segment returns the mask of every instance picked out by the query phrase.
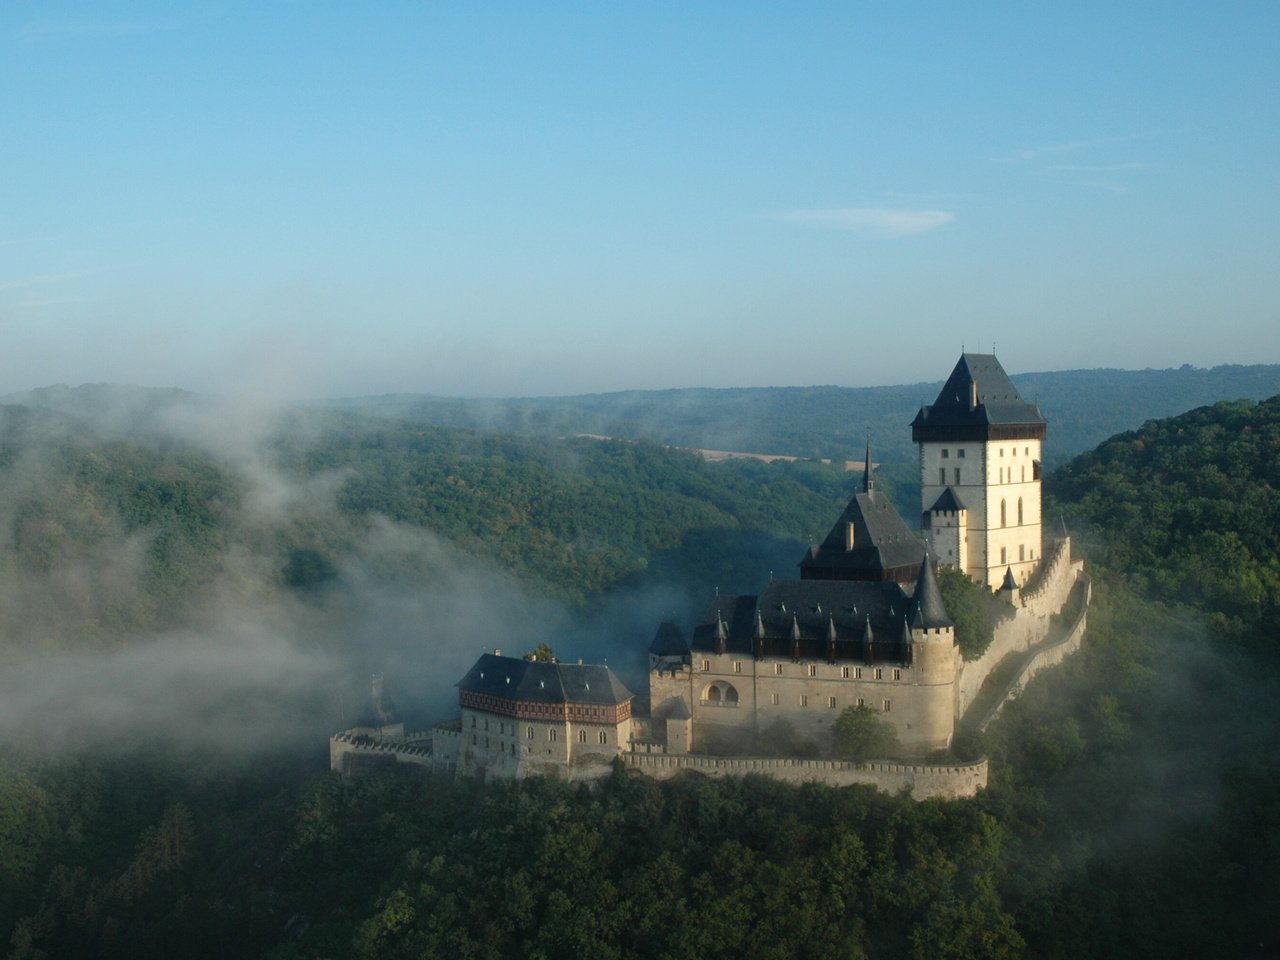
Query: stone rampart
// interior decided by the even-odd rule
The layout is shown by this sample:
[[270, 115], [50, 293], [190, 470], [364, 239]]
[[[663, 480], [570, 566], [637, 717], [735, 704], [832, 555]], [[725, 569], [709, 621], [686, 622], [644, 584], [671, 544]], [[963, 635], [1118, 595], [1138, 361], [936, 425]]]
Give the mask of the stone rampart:
[[344, 732], [331, 736], [330, 741], [330, 769], [346, 774], [383, 762], [390, 763], [406, 763], [432, 767], [436, 762], [431, 746], [423, 740], [424, 734], [413, 737], [379, 738]]
[[1040, 670], [1060, 664], [1066, 657], [1080, 649], [1087, 626], [1087, 616], [1091, 595], [1091, 582], [1085, 577], [1081, 577], [1082, 601], [1079, 613], [1075, 621], [1062, 637], [1045, 643], [1031, 655], [1021, 669], [1008, 683], [987, 714], [979, 720], [978, 729], [983, 730], [999, 715], [1003, 708]]
[[987, 785], [988, 763], [986, 759], [966, 764], [938, 765], [885, 762], [854, 763], [850, 761], [786, 758], [654, 754], [629, 752], [621, 754], [626, 766], [656, 779], [668, 779], [687, 769], [712, 777], [740, 776], [758, 774], [793, 783], [817, 781], [836, 786], [863, 784], [874, 786], [887, 793], [898, 793], [906, 788], [917, 801], [932, 797], [955, 798], [971, 797]]
[[1014, 613], [996, 625], [993, 641], [980, 658], [964, 662], [957, 687], [956, 718], [962, 717], [977, 697], [986, 679], [1002, 660], [1010, 654], [1026, 652], [1044, 640], [1049, 634], [1051, 619], [1065, 604], [1076, 581], [1082, 575], [1083, 563], [1071, 561], [1070, 540], [1064, 537], [1052, 546], [1044, 561], [1044, 567], [1033, 589], [1018, 596]]

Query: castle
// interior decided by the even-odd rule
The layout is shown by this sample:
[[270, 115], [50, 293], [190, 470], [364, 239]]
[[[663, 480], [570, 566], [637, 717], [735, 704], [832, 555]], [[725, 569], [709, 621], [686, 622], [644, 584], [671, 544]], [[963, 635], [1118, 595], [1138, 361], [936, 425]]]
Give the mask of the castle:
[[[331, 764], [348, 772], [377, 759], [425, 763], [463, 775], [518, 777], [540, 774], [586, 780], [607, 773], [615, 758], [658, 777], [691, 768], [714, 774], [755, 770], [795, 779], [877, 783], [889, 790], [905, 787], [920, 795], [968, 795], [985, 783], [986, 765], [927, 761], [950, 746], [957, 724], [975, 702], [994, 666], [1008, 655], [1023, 658], [1014, 684], [1078, 647], [1084, 628], [1084, 610], [1063, 637], [1051, 635], [1051, 620], [1083, 578], [1082, 563], [1072, 562], [1065, 538], [1045, 547], [1041, 519], [1041, 446], [1048, 426], [1037, 407], [1024, 401], [993, 355], [964, 353], [933, 404], [920, 409], [911, 426], [919, 447], [922, 534], [912, 530], [877, 485], [868, 442], [862, 484], [824, 540], [799, 561], [799, 579], [771, 580], [758, 595], [715, 596], [688, 633], [672, 621], [661, 624], [649, 649], [648, 703], [638, 702], [607, 666], [528, 661], [486, 653], [459, 683], [459, 717], [415, 739], [376, 724], [344, 732], [331, 739]], [[835, 721], [849, 707], [869, 707], [892, 726], [907, 762], [877, 766], [816, 758], [763, 756], [762, 746], [786, 740], [829, 756]], [[969, 663], [962, 658], [936, 576], [935, 565], [955, 566], [982, 588], [996, 589], [1009, 604], [990, 650]]]

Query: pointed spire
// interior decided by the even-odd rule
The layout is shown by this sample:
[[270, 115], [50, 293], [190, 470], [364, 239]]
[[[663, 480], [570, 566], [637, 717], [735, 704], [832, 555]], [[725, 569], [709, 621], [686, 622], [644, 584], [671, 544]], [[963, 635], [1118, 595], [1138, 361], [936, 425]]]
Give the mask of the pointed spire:
[[874, 638], [871, 627], [869, 615], [866, 617], [863, 635], [863, 651], [865, 662], [869, 664], [873, 661], [873, 648]]
[[953, 627], [953, 622], [948, 615], [927, 553], [922, 562], [913, 596], [914, 613], [911, 622], [913, 628], [921, 629]]
[[728, 633], [726, 626], [721, 616], [717, 613], [717, 621], [714, 644], [714, 650], [716, 654], [721, 655], [726, 653]]
[[1002, 583], [1001, 590], [1008, 591], [1014, 591], [1018, 589], [1018, 584], [1012, 572], [1011, 565], [1006, 567], [1006, 572]]
[[867, 434], [863, 486], [863, 493], [871, 493], [874, 489], [873, 463], [871, 454], [870, 439], [870, 431], [868, 430]]

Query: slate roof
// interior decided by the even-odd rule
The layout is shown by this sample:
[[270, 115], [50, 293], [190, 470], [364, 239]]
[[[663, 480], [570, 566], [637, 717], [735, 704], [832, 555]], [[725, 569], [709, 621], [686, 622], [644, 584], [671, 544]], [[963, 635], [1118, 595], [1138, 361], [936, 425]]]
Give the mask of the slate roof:
[[1003, 427], [1007, 435], [1042, 437], [1047, 427], [1046, 422], [1038, 407], [1024, 401], [994, 355], [964, 353], [932, 405], [922, 407], [912, 423], [914, 440], [944, 439], [950, 436], [959, 436], [957, 430], [977, 436], [987, 436], [993, 427]]
[[681, 628], [674, 621], [666, 620], [660, 624], [649, 649], [650, 654], [657, 657], [676, 657], [689, 655], [690, 650], [689, 645]]
[[[751, 655], [757, 650], [757, 639], [763, 642], [762, 655], [789, 655], [798, 640], [804, 656], [825, 656], [828, 642], [832, 639], [841, 644], [856, 644], [858, 654], [869, 621], [875, 641], [896, 648], [902, 632], [902, 620], [911, 613], [911, 600], [900, 584], [889, 581], [819, 580], [775, 580], [760, 595], [718, 596], [711, 601], [693, 631], [692, 647], [701, 650], [713, 650], [718, 622], [723, 622], [727, 629], [726, 652]], [[843, 656], [855, 656], [855, 650], [846, 647]]]
[[931, 565], [927, 557], [921, 564], [913, 598], [913, 610], [911, 618], [911, 626], [918, 629], [944, 628], [954, 626], [947, 612]]
[[484, 653], [456, 685], [460, 690], [524, 701], [605, 705], [616, 705], [631, 700], [634, 696], [608, 667], [601, 665], [570, 664], [528, 660]]
[[956, 512], [968, 509], [959, 495], [952, 486], [948, 486], [930, 508], [929, 512]]
[[[854, 495], [820, 546], [812, 548], [800, 564], [802, 579], [882, 580], [896, 578], [908, 583], [926, 551], [917, 533], [911, 530], [886, 495], [873, 489]], [[847, 550], [847, 525], [854, 525], [853, 550]]]

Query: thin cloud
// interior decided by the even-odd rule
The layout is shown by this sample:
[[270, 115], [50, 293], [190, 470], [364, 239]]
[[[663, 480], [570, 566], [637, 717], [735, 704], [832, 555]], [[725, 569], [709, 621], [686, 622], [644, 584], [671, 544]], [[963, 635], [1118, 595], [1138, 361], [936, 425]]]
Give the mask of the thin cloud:
[[954, 219], [953, 212], [941, 210], [923, 210], [899, 208], [867, 207], [792, 211], [780, 215], [778, 219], [786, 222], [806, 224], [860, 232], [879, 236], [894, 237], [914, 235], [928, 232], [946, 225]]
[[1045, 157], [1080, 151], [1130, 138], [1102, 138], [1068, 141], [1017, 150], [1014, 153], [991, 158], [993, 162], [1003, 164], [1023, 164], [1037, 161]]

